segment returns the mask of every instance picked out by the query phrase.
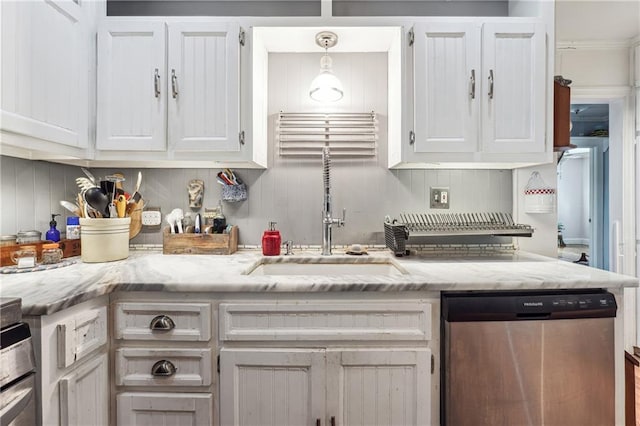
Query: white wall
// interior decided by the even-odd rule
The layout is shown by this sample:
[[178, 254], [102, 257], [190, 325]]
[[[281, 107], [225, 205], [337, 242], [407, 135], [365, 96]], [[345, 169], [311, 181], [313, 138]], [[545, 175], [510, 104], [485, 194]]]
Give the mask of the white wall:
[[557, 172], [556, 163], [554, 163], [518, 169], [513, 170], [513, 198], [518, 201], [514, 204], [514, 218], [517, 223], [529, 224], [535, 229], [532, 238], [515, 238], [516, 243], [520, 249], [531, 252], [551, 257], [557, 257], [557, 227], [558, 217], [557, 210], [551, 213], [526, 213], [524, 209], [524, 192], [531, 175], [534, 171], [538, 171], [546, 184], [550, 187], [557, 189]]
[[556, 51], [555, 62], [555, 75], [560, 75], [573, 81], [571, 87], [591, 87], [628, 86], [630, 79], [629, 47], [619, 44], [606, 45], [582, 44], [560, 43]]
[[566, 244], [588, 244], [590, 231], [589, 226], [589, 163], [587, 155], [583, 156], [566, 156], [560, 163], [558, 167], [558, 188], [557, 192], [558, 208], [558, 223], [564, 224], [563, 237]]

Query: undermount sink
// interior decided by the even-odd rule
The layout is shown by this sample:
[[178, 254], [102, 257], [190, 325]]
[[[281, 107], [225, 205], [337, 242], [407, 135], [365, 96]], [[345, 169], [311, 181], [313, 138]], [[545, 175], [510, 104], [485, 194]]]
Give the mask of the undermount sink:
[[385, 258], [343, 258], [327, 257], [271, 258], [263, 258], [245, 272], [244, 275], [260, 276], [315, 275], [333, 276], [346, 275], [364, 275], [395, 276], [407, 274], [406, 270], [392, 260]]

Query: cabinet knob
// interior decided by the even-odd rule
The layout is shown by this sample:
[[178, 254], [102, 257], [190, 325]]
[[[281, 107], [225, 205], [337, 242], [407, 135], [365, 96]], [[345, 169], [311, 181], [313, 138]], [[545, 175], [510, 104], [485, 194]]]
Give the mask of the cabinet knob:
[[175, 328], [175, 324], [173, 320], [168, 316], [164, 315], [160, 315], [155, 317], [151, 320], [149, 328], [153, 331], [169, 331]]
[[160, 360], [153, 365], [151, 371], [152, 376], [159, 377], [168, 377], [173, 375], [176, 373], [177, 369], [173, 363], [167, 360]]

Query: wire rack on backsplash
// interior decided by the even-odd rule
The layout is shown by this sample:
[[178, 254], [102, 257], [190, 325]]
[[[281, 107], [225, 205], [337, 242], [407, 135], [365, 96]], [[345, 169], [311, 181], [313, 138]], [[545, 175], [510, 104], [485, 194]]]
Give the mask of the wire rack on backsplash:
[[400, 213], [400, 221], [386, 217], [384, 222], [385, 240], [387, 247], [399, 256], [404, 255], [406, 251], [406, 241], [412, 237], [477, 236], [505, 236], [532, 237], [533, 229], [530, 225], [516, 224], [513, 220], [512, 214], [508, 213], [492, 212], [494, 213]]

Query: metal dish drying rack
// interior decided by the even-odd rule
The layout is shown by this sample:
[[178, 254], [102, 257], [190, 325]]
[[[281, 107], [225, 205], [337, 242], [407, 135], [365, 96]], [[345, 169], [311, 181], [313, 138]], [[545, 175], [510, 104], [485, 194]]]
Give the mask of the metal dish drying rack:
[[401, 222], [386, 217], [384, 224], [386, 246], [397, 256], [406, 255], [406, 241], [413, 237], [456, 236], [504, 236], [531, 237], [534, 229], [529, 225], [518, 224], [514, 223], [512, 215], [508, 213], [402, 213], [400, 216]]

